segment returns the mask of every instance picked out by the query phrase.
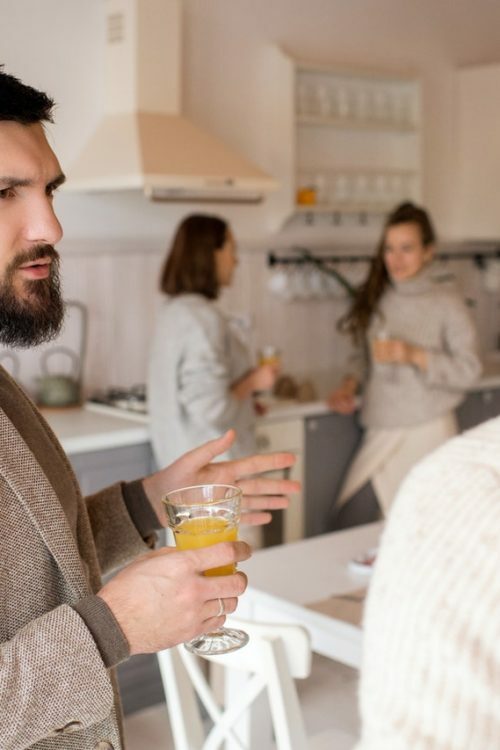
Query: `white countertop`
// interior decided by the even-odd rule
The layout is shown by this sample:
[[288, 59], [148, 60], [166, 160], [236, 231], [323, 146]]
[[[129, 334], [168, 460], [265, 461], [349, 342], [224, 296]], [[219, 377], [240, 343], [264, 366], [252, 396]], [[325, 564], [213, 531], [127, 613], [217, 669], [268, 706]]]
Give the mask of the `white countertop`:
[[134, 419], [127, 418], [119, 413], [108, 414], [100, 413], [81, 407], [62, 409], [40, 409], [43, 415], [55, 433], [67, 454], [74, 454], [144, 443], [149, 441], [149, 431], [147, 420], [141, 423]]
[[262, 423], [292, 419], [297, 419], [329, 413], [330, 411], [325, 401], [315, 401], [302, 403], [292, 400], [287, 400], [273, 399], [267, 401], [268, 410], [265, 414], [258, 416], [258, 421]]
[[[100, 405], [88, 404], [83, 407], [63, 409], [42, 409], [43, 414], [56, 434], [66, 452], [73, 454], [137, 444], [148, 442], [150, 438], [147, 414], [136, 413]], [[301, 403], [290, 400], [269, 399], [268, 404], [268, 411], [257, 419], [262, 424], [286, 420], [301, 419], [330, 413], [325, 401], [316, 401]], [[500, 353], [487, 357], [483, 375], [478, 383], [471, 387], [469, 391], [481, 391], [500, 387]]]

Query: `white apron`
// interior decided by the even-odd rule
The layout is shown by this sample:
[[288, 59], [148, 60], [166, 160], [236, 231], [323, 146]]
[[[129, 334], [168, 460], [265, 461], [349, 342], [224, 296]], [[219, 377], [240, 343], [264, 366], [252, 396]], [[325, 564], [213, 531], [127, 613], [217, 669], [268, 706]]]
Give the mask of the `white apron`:
[[458, 432], [455, 412], [450, 412], [431, 421], [412, 427], [392, 429], [368, 429], [365, 434], [361, 446], [350, 467], [335, 506], [338, 510], [367, 483], [371, 482], [383, 512], [386, 517], [400, 485], [412, 466]]

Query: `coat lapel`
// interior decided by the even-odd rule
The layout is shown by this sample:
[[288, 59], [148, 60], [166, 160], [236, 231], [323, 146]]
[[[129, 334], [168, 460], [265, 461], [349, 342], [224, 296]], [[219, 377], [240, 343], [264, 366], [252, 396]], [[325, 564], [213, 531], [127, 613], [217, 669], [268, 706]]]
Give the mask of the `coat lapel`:
[[37, 529], [64, 576], [74, 591], [76, 596], [80, 598], [90, 593], [81, 565], [79, 552], [62, 506], [57, 496], [31, 451], [3, 410], [0, 407], [0, 472], [5, 481], [16, 495]]

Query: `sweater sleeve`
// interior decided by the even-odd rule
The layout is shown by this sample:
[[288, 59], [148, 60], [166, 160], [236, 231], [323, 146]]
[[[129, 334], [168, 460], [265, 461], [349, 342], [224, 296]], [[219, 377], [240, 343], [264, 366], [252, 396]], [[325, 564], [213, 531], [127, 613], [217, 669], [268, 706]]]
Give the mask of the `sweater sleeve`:
[[346, 375], [354, 376], [361, 385], [365, 381], [368, 371], [368, 343], [364, 343], [354, 347], [347, 359]]
[[423, 376], [427, 385], [432, 387], [462, 390], [474, 384], [480, 376], [482, 368], [480, 357], [477, 333], [470, 315], [463, 301], [457, 296], [449, 296], [449, 305], [445, 313], [445, 319], [443, 333], [443, 345], [441, 349], [427, 349], [427, 369]]
[[179, 364], [178, 376], [179, 380], [179, 400], [189, 416], [193, 424], [210, 425], [218, 432], [223, 432], [231, 426], [239, 409], [239, 403], [230, 391], [231, 384], [228, 360], [229, 332], [223, 318], [214, 310], [211, 314], [193, 318], [189, 334], [190, 339], [184, 348], [184, 354]]

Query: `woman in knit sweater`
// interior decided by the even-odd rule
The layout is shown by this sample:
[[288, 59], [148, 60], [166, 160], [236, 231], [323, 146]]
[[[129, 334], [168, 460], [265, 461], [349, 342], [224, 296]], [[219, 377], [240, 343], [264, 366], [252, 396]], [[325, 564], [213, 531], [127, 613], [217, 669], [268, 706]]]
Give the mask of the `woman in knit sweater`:
[[401, 481], [415, 463], [457, 432], [455, 409], [463, 399], [466, 390], [479, 376], [481, 369], [476, 331], [464, 302], [451, 282], [435, 277], [431, 263], [435, 248], [436, 236], [430, 219], [425, 210], [410, 203], [403, 203], [389, 215], [367, 279], [359, 289], [349, 311], [339, 324], [341, 330], [351, 335], [357, 348], [357, 356], [350, 372], [329, 398], [331, 409], [344, 414], [355, 412], [357, 405], [357, 393], [361, 393], [361, 422], [365, 430], [362, 445], [350, 467], [336, 504], [336, 528], [370, 520], [382, 511], [386, 515]]
[[149, 371], [148, 394], [153, 448], [158, 465], [166, 465], [204, 441], [217, 437], [231, 427], [235, 428], [237, 437], [224, 459], [240, 457], [255, 449], [254, 435], [255, 419], [252, 397], [254, 391], [272, 389], [278, 369], [268, 364], [253, 368], [249, 351], [230, 318], [215, 304], [221, 290], [231, 284], [237, 262], [236, 242], [228, 222], [217, 216], [194, 214], [185, 218], [179, 226], [161, 272], [160, 285], [164, 298], [158, 317], [152, 345]]

